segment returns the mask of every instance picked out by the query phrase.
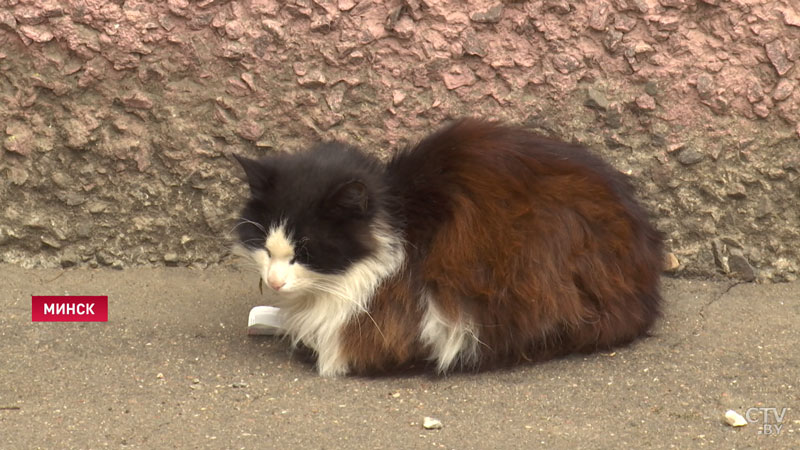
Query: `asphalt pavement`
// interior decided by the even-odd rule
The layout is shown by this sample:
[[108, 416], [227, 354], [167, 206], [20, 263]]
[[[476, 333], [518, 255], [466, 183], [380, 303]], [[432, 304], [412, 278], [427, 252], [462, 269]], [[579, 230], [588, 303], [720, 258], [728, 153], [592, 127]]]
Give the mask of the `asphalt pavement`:
[[[277, 449], [326, 448], [395, 449], [414, 448], [483, 449], [554, 448], [574, 449], [649, 448], [800, 448], [800, 283], [764, 285], [664, 278], [665, 315], [651, 337], [614, 352], [575, 356], [544, 363], [482, 373], [462, 373], [441, 377], [426, 372], [374, 378], [320, 378], [308, 362], [290, 352], [286, 343], [270, 336], [249, 337], [245, 334], [249, 309], [263, 303], [256, 275], [232, 266], [207, 269], [168, 268], [102, 269], [27, 269], [0, 264], [0, 449], [164, 448]], [[108, 321], [96, 323], [32, 322], [32, 295], [108, 295]], [[731, 408], [750, 420], [746, 426], [735, 428], [725, 423], [724, 413]], [[440, 420], [442, 429], [422, 428], [425, 416]]]

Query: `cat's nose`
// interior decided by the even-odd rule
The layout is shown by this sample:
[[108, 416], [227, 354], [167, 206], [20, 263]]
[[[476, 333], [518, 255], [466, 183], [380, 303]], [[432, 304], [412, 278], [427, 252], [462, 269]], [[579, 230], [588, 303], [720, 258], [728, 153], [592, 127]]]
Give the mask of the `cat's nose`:
[[276, 291], [279, 291], [281, 288], [285, 286], [285, 281], [283, 281], [269, 280], [268, 283], [270, 287]]

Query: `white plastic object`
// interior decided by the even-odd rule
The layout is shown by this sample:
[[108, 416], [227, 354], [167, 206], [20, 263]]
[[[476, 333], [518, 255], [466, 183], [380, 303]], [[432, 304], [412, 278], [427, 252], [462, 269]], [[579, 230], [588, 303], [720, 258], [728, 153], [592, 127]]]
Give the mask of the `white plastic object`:
[[272, 335], [281, 334], [283, 330], [281, 317], [279, 313], [280, 309], [276, 307], [268, 306], [257, 306], [252, 308], [249, 314], [247, 333], [249, 335]]

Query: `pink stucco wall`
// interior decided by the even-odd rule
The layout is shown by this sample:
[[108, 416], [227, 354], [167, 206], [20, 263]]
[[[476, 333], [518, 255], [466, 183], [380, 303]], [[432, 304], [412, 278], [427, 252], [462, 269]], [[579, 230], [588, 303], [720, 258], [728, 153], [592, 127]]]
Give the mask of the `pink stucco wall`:
[[307, 0], [198, 1], [0, 0], [0, 197], [7, 211], [0, 213], [0, 260], [27, 265], [212, 264], [224, 259], [227, 230], [244, 192], [228, 153], [257, 154], [275, 149], [295, 150], [318, 139], [339, 138], [382, 154], [414, 141], [447, 119], [470, 114], [524, 124], [543, 133], [590, 145], [633, 178], [660, 229], [667, 234], [673, 272], [681, 274], [726, 273], [737, 278], [794, 279], [798, 270], [798, 173], [800, 162], [800, 5], [790, 0], [611, 0], [579, 2], [548, 0], [507, 2]]

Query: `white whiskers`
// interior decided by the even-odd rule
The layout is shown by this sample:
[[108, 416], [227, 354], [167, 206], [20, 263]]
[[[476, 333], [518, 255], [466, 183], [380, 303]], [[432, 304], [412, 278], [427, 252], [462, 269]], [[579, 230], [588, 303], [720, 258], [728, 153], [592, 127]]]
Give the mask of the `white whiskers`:
[[244, 218], [240, 218], [237, 222], [231, 229], [228, 234], [233, 234], [236, 229], [240, 226], [245, 224], [249, 224], [257, 227], [260, 231], [264, 233], [265, 237], [267, 236], [267, 230], [260, 224], [254, 221]]

